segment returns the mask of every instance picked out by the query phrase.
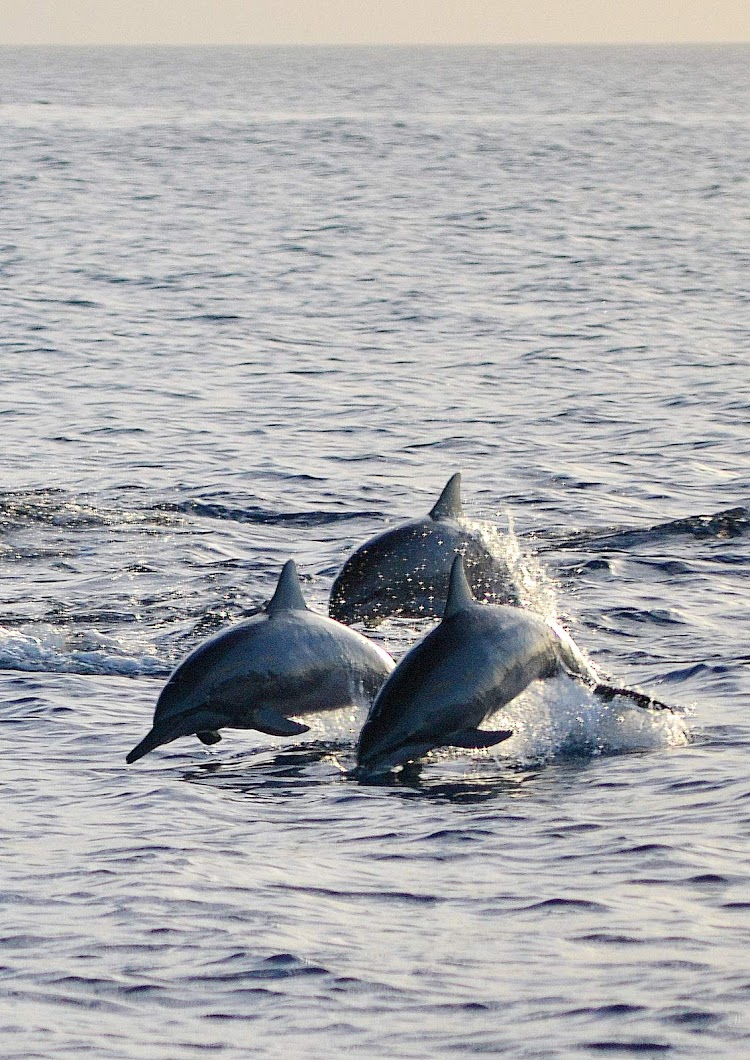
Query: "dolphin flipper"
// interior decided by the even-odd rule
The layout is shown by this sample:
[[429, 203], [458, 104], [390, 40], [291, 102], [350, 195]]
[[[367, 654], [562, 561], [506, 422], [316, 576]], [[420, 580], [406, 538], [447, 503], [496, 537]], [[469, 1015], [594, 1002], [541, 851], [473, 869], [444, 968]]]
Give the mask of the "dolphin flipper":
[[197, 738], [203, 743], [207, 745], [212, 745], [220, 741], [222, 738], [219, 732], [213, 731], [202, 731], [196, 733]]
[[513, 736], [513, 730], [482, 730], [474, 728], [467, 728], [447, 735], [442, 741], [444, 745], [473, 749], [486, 748], [491, 747]]
[[259, 708], [253, 712], [253, 722], [252, 727], [266, 734], [277, 736], [295, 736], [309, 731], [309, 726], [295, 722], [284, 716], [278, 711], [271, 707]]

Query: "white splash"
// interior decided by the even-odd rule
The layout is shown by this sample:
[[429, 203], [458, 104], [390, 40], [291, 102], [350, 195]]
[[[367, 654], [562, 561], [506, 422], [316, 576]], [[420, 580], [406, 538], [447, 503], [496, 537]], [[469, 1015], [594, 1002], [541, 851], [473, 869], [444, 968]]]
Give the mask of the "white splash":
[[28, 671], [128, 676], [159, 675], [164, 673], [164, 664], [142, 644], [127, 645], [122, 640], [91, 630], [77, 634], [56, 626], [35, 624], [32, 632], [0, 626], [0, 669]]
[[496, 524], [483, 521], [466, 520], [468, 527], [497, 561], [499, 565], [504, 565], [508, 572], [509, 579], [517, 591], [520, 606], [530, 609], [546, 618], [553, 619], [557, 613], [557, 599], [555, 583], [536, 557], [524, 550], [515, 532], [513, 516], [507, 511], [506, 516], [508, 529], [505, 533]]
[[367, 714], [367, 709], [352, 705], [335, 710], [323, 711], [317, 713], [294, 715], [295, 719], [310, 727], [309, 732], [296, 739], [301, 742], [318, 741], [349, 743], [355, 743]]
[[616, 754], [686, 745], [690, 739], [686, 716], [679, 711], [646, 709], [621, 696], [605, 702], [584, 685], [564, 673], [554, 678], [535, 682], [500, 712], [488, 719], [483, 728], [512, 728], [515, 734], [492, 752], [496, 758], [524, 764], [549, 760], [562, 755]]

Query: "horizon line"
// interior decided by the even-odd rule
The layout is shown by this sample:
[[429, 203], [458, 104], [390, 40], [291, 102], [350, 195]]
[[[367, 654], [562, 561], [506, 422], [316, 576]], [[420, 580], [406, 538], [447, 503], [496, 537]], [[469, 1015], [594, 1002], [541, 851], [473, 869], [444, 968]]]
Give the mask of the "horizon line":
[[326, 48], [491, 48], [514, 47], [661, 47], [742, 46], [750, 45], [750, 38], [740, 40], [722, 39], [611, 40], [547, 41], [532, 40], [502, 41], [337, 41], [199, 41], [192, 42], [132, 41], [43, 42], [33, 41], [8, 43], [0, 41], [0, 50], [19, 48], [184, 48], [298, 48], [303, 49]]

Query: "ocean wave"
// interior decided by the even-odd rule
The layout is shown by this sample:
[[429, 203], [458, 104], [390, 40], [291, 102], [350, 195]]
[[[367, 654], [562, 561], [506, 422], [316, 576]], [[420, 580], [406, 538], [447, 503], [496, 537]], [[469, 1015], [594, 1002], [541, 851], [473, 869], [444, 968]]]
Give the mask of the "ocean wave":
[[372, 511], [358, 511], [330, 512], [309, 510], [289, 512], [275, 511], [257, 506], [236, 506], [208, 500], [190, 499], [182, 501], [161, 501], [152, 509], [159, 512], [251, 524], [306, 527], [316, 527], [363, 518], [380, 518], [380, 513]]
[[645, 542], [656, 542], [676, 536], [689, 536], [699, 539], [725, 539], [743, 536], [750, 528], [750, 509], [742, 505], [710, 514], [695, 515], [669, 521], [642, 528], [614, 527], [603, 530], [583, 529], [570, 533], [558, 534], [554, 532], [535, 531], [532, 537], [539, 551], [558, 550], [625, 548]]

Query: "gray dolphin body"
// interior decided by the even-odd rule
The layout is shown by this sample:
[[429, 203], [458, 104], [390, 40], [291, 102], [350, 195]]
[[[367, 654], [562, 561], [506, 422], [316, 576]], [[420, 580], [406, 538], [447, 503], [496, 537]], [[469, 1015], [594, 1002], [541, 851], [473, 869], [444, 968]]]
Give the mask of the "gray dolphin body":
[[204, 743], [213, 744], [221, 738], [217, 730], [224, 727], [258, 730], [272, 735], [291, 736], [306, 732], [309, 726], [292, 721], [290, 717], [354, 705], [367, 706], [395, 664], [387, 653], [358, 632], [309, 610], [302, 595], [294, 562], [290, 560], [283, 569], [274, 595], [264, 611], [204, 642], [176, 668], [158, 698], [151, 732], [127, 755], [126, 761], [131, 764], [155, 748], [186, 735], [196, 734]]
[[466, 574], [476, 598], [504, 602], [517, 602], [517, 595], [506, 565], [489, 551], [465, 520], [460, 495], [461, 475], [456, 472], [448, 482], [430, 513], [424, 518], [405, 522], [370, 539], [348, 558], [330, 590], [329, 613], [331, 617], [348, 624], [361, 620], [373, 626], [392, 615], [413, 618], [437, 616], [442, 613], [447, 594], [451, 567], [457, 553], [464, 556]]
[[492, 746], [512, 736], [512, 730], [487, 731], [476, 727], [518, 695], [534, 681], [565, 671], [595, 686], [599, 679], [565, 631], [539, 617], [517, 607], [476, 603], [464, 573], [461, 556], [453, 561], [448, 597], [442, 622], [403, 657], [376, 697], [357, 743], [357, 761], [364, 771], [384, 771], [420, 757], [432, 749], [443, 746], [480, 748]]

